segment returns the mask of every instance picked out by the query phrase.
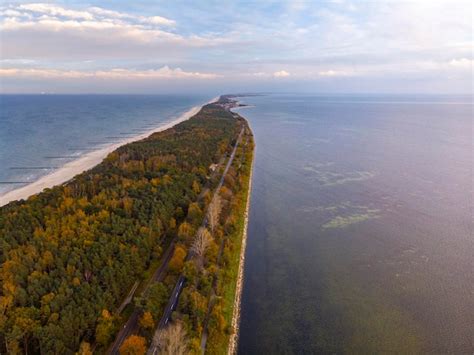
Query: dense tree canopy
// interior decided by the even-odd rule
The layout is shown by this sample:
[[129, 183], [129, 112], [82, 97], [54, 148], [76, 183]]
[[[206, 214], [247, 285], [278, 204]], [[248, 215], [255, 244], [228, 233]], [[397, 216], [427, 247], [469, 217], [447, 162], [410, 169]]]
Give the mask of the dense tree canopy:
[[[14, 202], [0, 209], [0, 352], [16, 352], [73, 354], [86, 342], [107, 343], [116, 331], [113, 325], [114, 311], [136, 280], [150, 264], [151, 260], [160, 256], [164, 242], [168, 236], [179, 233], [181, 239], [191, 238], [194, 226], [203, 218], [203, 207], [197, 198], [207, 184], [210, 188], [217, 183], [212, 179], [209, 167], [229, 151], [239, 132], [241, 123], [229, 112], [214, 104], [206, 106], [190, 120], [140, 141], [125, 145], [112, 153], [98, 166], [77, 176], [66, 184], [49, 189], [24, 201]], [[184, 254], [178, 251], [172, 260], [176, 268], [183, 269]], [[142, 322], [149, 325], [156, 320], [147, 315]]]

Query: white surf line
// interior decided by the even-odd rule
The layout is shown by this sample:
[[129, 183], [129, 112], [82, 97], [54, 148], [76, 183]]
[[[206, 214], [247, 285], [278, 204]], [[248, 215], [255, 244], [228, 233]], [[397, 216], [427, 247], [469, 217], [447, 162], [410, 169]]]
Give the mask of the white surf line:
[[125, 139], [117, 143], [114, 143], [102, 148], [89, 152], [75, 160], [67, 163], [59, 169], [32, 182], [27, 185], [7, 192], [0, 196], [0, 207], [8, 203], [15, 200], [25, 199], [48, 188], [65, 183], [77, 175], [92, 168], [101, 162], [107, 155], [123, 145], [146, 138], [154, 133], [166, 130], [182, 122], [187, 120], [199, 112], [203, 106], [217, 101], [220, 97], [217, 97], [200, 106], [196, 106], [184, 113], [176, 119], [170, 122], [151, 129], [145, 133], [130, 137], [124, 137]]

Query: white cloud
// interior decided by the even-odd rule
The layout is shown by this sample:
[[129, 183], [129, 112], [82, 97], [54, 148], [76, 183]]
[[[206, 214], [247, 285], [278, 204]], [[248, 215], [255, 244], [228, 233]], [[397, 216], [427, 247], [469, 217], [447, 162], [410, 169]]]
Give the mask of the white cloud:
[[[129, 68], [159, 68], [166, 62], [174, 67], [193, 68], [199, 73], [213, 72], [225, 75], [226, 81], [275, 84], [277, 80], [291, 77], [291, 81], [316, 81], [321, 85], [341, 82], [336, 78], [345, 77], [344, 82], [368, 82], [387, 83], [383, 78], [390, 78], [405, 86], [412, 79], [422, 83], [439, 82], [439, 86], [449, 85], [448, 79], [455, 78], [470, 85], [473, 63], [472, 2], [436, 0], [358, 2], [347, 0], [297, 3], [285, 0], [280, 11], [276, 5], [270, 12], [267, 5], [258, 3], [246, 10], [246, 16], [240, 16], [238, 3], [215, 8], [212, 12], [198, 2], [186, 6], [178, 2], [167, 8], [170, 18], [162, 17], [163, 13], [154, 13], [151, 6], [145, 16], [123, 10], [115, 11], [108, 8], [49, 3], [17, 4], [15, 0], [8, 5], [0, 6], [1, 56], [9, 59], [0, 63], [4, 68], [42, 70], [45, 75], [89, 77], [126, 77], [124, 73], [111, 68], [123, 67], [129, 77], [139, 77], [142, 72], [148, 76], [163, 77], [164, 72], [135, 70]], [[46, 71], [36, 68], [54, 68], [58, 72]], [[173, 76], [181, 75], [173, 69]]]
[[129, 18], [130, 16], [128, 14], [116, 11], [106, 9], [98, 7], [89, 7], [87, 10], [95, 15], [112, 18], [118, 18], [116, 19], [125, 18]]
[[150, 16], [150, 17], [134, 15], [116, 11], [106, 9], [98, 7], [91, 7], [87, 10], [94, 14], [105, 18], [118, 19], [124, 19], [131, 20], [142, 23], [146, 24], [164, 26], [173, 26], [177, 23], [175, 21], [161, 16]]
[[10, 68], [0, 69], [0, 77], [21, 78], [28, 78], [33, 79], [37, 78], [58, 79], [80, 79], [89, 78], [112, 79], [123, 79], [127, 80], [140, 79], [148, 80], [153, 79], [213, 79], [219, 76], [211, 73], [187, 72], [179, 68], [172, 69], [166, 66], [159, 69], [143, 70], [134, 70], [117, 68], [108, 70], [88, 71], [66, 70], [43, 69]]
[[324, 70], [326, 71], [322, 71], [318, 72], [318, 75], [324, 77], [336, 77], [347, 76], [351, 76], [355, 74], [354, 72], [339, 70]]
[[459, 59], [452, 59], [449, 63], [450, 66], [461, 69], [468, 69], [472, 70], [474, 67], [474, 61], [473, 59], [461, 58]]
[[27, 15], [31, 16], [30, 12], [38, 16], [43, 15], [78, 20], [97, 20], [124, 19], [152, 25], [169, 26], [174, 26], [176, 22], [161, 16], [141, 16], [110, 10], [98, 7], [90, 7], [85, 11], [80, 11], [68, 9], [60, 6], [44, 3], [32, 3], [30, 4], [22, 4], [15, 8], [10, 8], [3, 11], [3, 16], [17, 17]]
[[22, 4], [18, 6], [18, 10], [25, 10], [41, 14], [45, 14], [53, 16], [63, 16], [68, 18], [77, 19], [91, 20], [95, 17], [89, 13], [85, 11], [78, 11], [66, 9], [61, 7], [49, 4], [41, 3], [33, 3], [29, 4]]
[[282, 70], [280, 71], [275, 72], [274, 71], [273, 76], [278, 78], [289, 77], [291, 74], [288, 72], [284, 70]]
[[[77, 38], [91, 36], [95, 35], [95, 40], [101, 40], [101, 33], [96, 31], [106, 31], [113, 30], [115, 35], [122, 37], [127, 37], [145, 42], [151, 42], [157, 39], [166, 39], [183, 40], [181, 36], [168, 32], [157, 29], [147, 29], [140, 25], [135, 25], [111, 21], [107, 21], [87, 20], [83, 21], [71, 20], [61, 20], [53, 17], [42, 17], [35, 20], [20, 21], [15, 18], [6, 18], [1, 25], [1, 29], [7, 32], [16, 32], [16, 35], [21, 35], [20, 31], [52, 32], [51, 35], [60, 34], [67, 36], [77, 35]], [[94, 31], [92, 33], [87, 31]]]
[[0, 21], [0, 29], [2, 33], [2, 56], [8, 58], [26, 58], [48, 60], [54, 60], [72, 57], [77, 60], [86, 59], [148, 57], [152, 55], [159, 56], [161, 60], [173, 60], [175, 52], [193, 48], [218, 46], [227, 40], [210, 36], [205, 37], [193, 35], [187, 37], [161, 28], [175, 26], [175, 21], [159, 16], [141, 16], [95, 7], [89, 8], [85, 11], [70, 10], [59, 6], [37, 3], [39, 4], [24, 4], [17, 6], [12, 5], [2, 11]]
[[175, 21], [159, 16], [153, 16], [151, 17], [145, 18], [141, 18], [141, 21], [147, 23], [157, 25], [162, 25], [171, 26], [175, 25]]
[[10, 9], [3, 9], [5, 10], [0, 10], [0, 14], [3, 16], [14, 17], [20, 17], [24, 16], [27, 17], [31, 17], [31, 15], [18, 11]]

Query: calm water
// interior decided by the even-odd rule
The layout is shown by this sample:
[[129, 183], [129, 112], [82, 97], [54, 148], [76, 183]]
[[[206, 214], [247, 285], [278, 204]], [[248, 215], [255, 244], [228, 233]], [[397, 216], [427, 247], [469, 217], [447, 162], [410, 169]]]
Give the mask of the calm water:
[[192, 107], [207, 101], [210, 97], [195, 96], [94, 95], [0, 95], [0, 182], [0, 194], [22, 185], [3, 184], [6, 182], [26, 182], [33, 181], [57, 168], [89, 151], [149, 130], [172, 120]]
[[472, 101], [466, 97], [336, 97], [279, 95], [244, 98], [243, 102], [255, 106], [239, 110], [251, 123], [257, 143], [247, 250], [239, 353], [244, 354], [303, 353], [474, 353], [474, 283], [473, 188], [473, 168]]

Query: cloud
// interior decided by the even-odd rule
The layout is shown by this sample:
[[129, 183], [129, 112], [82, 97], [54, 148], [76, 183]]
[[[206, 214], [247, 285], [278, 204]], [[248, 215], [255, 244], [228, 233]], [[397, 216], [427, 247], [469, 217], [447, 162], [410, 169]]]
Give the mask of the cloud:
[[166, 66], [159, 69], [143, 70], [134, 70], [117, 68], [108, 70], [88, 71], [66, 70], [12, 68], [0, 69], [0, 77], [21, 78], [36, 79], [40, 78], [47, 79], [82, 79], [86, 78], [113, 79], [123, 79], [127, 80], [142, 79], [147, 80], [154, 79], [213, 79], [219, 76], [211, 73], [187, 72], [179, 68], [172, 69]]
[[[60, 6], [44, 3], [32, 3], [28, 4], [21, 4], [15, 10], [8, 9], [3, 12], [3, 16], [22, 16], [27, 15], [30, 13], [47, 15], [55, 17], [62, 17], [67, 19], [84, 20], [95, 20], [122, 19], [133, 20], [137, 22], [146, 23], [154, 25], [173, 26], [175, 25], [175, 21], [161, 16], [150, 16], [150, 17], [134, 15], [122, 12], [96, 7], [90, 7], [83, 11], [71, 10]], [[27, 11], [23, 13], [20, 11]]]
[[289, 77], [291, 74], [288, 72], [284, 70], [282, 70], [280, 71], [275, 72], [274, 71], [273, 76], [277, 78]]
[[256, 2], [251, 5], [237, 1], [208, 10], [208, 5], [198, 2], [190, 3], [177, 2], [165, 7], [159, 2], [147, 3], [146, 9], [133, 2], [124, 7], [123, 2], [104, 2], [111, 5], [82, 6], [75, 2], [26, 3], [12, 0], [0, 6], [1, 66], [8, 68], [39, 70], [54, 70], [65, 74], [111, 72], [118, 68], [132, 72], [156, 71], [166, 63], [175, 68], [190, 68], [197, 73], [209, 73], [223, 77], [230, 86], [239, 84], [245, 91], [245, 85], [260, 85], [266, 90], [277, 82], [299, 84], [321, 91], [328, 87], [335, 91], [353, 88], [370, 91], [389, 91], [396, 86], [411, 91], [414, 82], [429, 89], [436, 87], [455, 92], [470, 90], [472, 83], [473, 48], [471, 3], [463, 1], [401, 1], [359, 2], [344, 0], [296, 3], [292, 1]]
[[162, 25], [171, 26], [175, 25], [175, 21], [159, 16], [154, 16], [146, 18], [145, 18], [141, 20], [143, 22], [156, 25]]
[[71, 58], [78, 59], [129, 58], [146, 57], [152, 55], [159, 55], [162, 60], [172, 60], [178, 51], [217, 46], [226, 41], [208, 34], [200, 36], [193, 34], [187, 36], [181, 35], [169, 29], [176, 25], [175, 21], [162, 16], [143, 16], [105, 9], [100, 7], [91, 7], [84, 10], [74, 10], [57, 5], [38, 3], [14, 5], [1, 9], [0, 26], [2, 33], [2, 57], [11, 59], [22, 58], [53, 60]]
[[320, 76], [325, 77], [333, 77], [350, 76], [355, 74], [353, 72], [337, 70], [324, 70], [326, 71], [321, 71], [317, 74]]
[[453, 67], [461, 69], [468, 69], [472, 70], [474, 67], [474, 61], [473, 59], [461, 58], [459, 59], [452, 59], [449, 63], [450, 66]]
[[17, 10], [26, 10], [35, 13], [44, 14], [54, 16], [61, 16], [73, 19], [91, 20], [95, 19], [93, 15], [85, 11], [78, 11], [66, 9], [61, 7], [49, 4], [41, 3], [32, 3], [30, 4], [22, 4], [18, 6]]
[[164, 26], [176, 26], [176, 21], [160, 16], [151, 16], [149, 17], [133, 15], [122, 12], [115, 11], [102, 8], [98, 7], [91, 7], [87, 10], [94, 14], [101, 16], [105, 18], [134, 20], [141, 23]]

